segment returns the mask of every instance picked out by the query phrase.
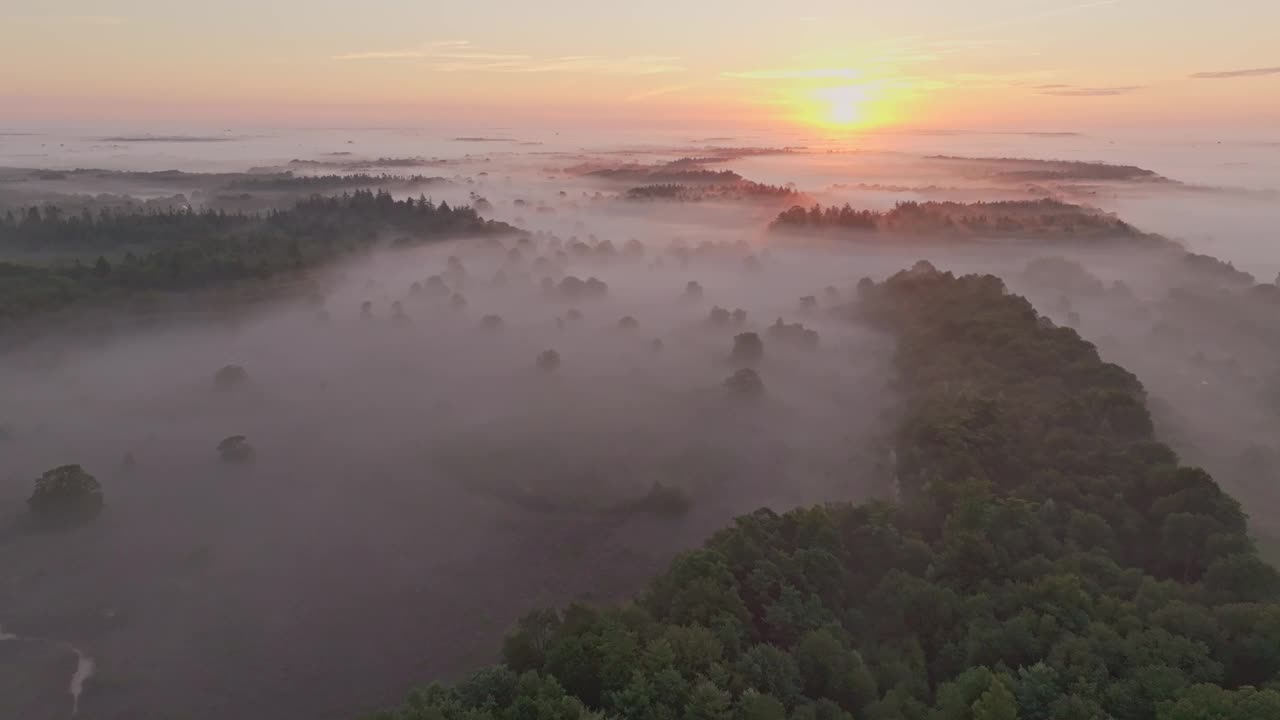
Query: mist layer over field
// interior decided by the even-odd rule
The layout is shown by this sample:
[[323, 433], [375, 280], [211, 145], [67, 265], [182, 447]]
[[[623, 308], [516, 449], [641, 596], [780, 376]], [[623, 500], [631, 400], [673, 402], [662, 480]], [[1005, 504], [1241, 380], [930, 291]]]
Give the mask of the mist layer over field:
[[[317, 271], [307, 292], [224, 312], [158, 312], [146, 323], [112, 307], [113, 331], [71, 316], [0, 356], [3, 441], [0, 627], [15, 636], [0, 645], [18, 671], [12, 692], [0, 693], [0, 716], [66, 717], [77, 652], [94, 659], [78, 717], [341, 718], [398, 701], [411, 686], [489, 663], [503, 631], [528, 608], [580, 598], [608, 600], [629, 596], [671, 558], [745, 511], [893, 495], [892, 420], [898, 398], [890, 368], [893, 342], [857, 321], [857, 282], [885, 277], [923, 258], [953, 271], [997, 273], [1058, 323], [1071, 325], [1145, 382], [1176, 449], [1207, 465], [1256, 517], [1276, 505], [1280, 378], [1275, 373], [1275, 310], [1274, 199], [1251, 170], [1229, 177], [1209, 150], [1185, 147], [1177, 162], [1118, 178], [1081, 164], [992, 161], [1003, 157], [1131, 162], [1160, 148], [1109, 153], [1092, 138], [910, 138], [895, 148], [791, 148], [742, 140], [615, 145], [587, 150], [561, 139], [441, 140], [334, 133], [324, 137], [95, 139], [69, 153], [31, 147], [25, 161], [5, 138], [11, 199], [115, 203], [122, 197], [212, 207], [235, 201], [273, 205], [310, 192], [294, 179], [358, 173], [418, 177], [385, 183], [393, 194], [468, 205], [525, 233], [381, 251]], [[874, 239], [771, 231], [770, 222], [791, 205], [832, 204], [887, 211], [900, 201], [1028, 201], [1047, 197], [1113, 212], [1136, 228], [1169, 237], [1168, 245], [1059, 241], [1029, 232], [995, 241], [926, 233]], [[62, 533], [23, 533], [15, 520], [41, 471], [77, 462], [103, 482], [107, 507], [94, 525]], [[220, 457], [218, 443], [239, 434], [253, 451], [248, 461]], [[1232, 262], [1255, 278], [1189, 259], [1178, 245]], [[186, 173], [150, 177], [139, 172], [175, 168]]]

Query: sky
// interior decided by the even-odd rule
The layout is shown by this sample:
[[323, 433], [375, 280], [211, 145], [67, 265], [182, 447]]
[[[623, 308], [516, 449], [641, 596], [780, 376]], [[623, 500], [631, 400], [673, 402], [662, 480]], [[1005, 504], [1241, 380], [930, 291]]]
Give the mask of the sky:
[[194, 4], [168, 0], [6, 0], [0, 4], [0, 129], [93, 123], [335, 126], [346, 124], [405, 126], [442, 122], [577, 124], [606, 123], [675, 128], [793, 127], [855, 132], [880, 129], [1066, 131], [1105, 127], [1230, 130], [1280, 128], [1280, 3], [1275, 0], [878, 0], [772, 0], [648, 0], [630, 3], [575, 0], [448, 2], [417, 0], [228, 0]]

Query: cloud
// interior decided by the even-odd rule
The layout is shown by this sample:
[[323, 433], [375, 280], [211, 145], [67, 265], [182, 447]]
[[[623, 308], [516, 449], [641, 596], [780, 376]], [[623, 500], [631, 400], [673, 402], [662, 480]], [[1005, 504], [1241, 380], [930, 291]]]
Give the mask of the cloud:
[[1069, 97], [1100, 97], [1124, 95], [1142, 90], [1145, 86], [1105, 86], [1085, 87], [1062, 84], [1048, 84], [1044, 85], [1033, 86], [1040, 94]]
[[741, 79], [766, 80], [805, 79], [855, 79], [863, 76], [860, 71], [847, 68], [819, 68], [817, 69], [788, 69], [760, 70], [733, 72], [724, 72], [723, 76]]
[[518, 73], [571, 72], [623, 75], [644, 75], [684, 71], [677, 56], [628, 56], [615, 58], [600, 56], [574, 55], [542, 58], [525, 54], [490, 52], [473, 48], [469, 41], [443, 41], [407, 49], [364, 51], [333, 55], [330, 59], [340, 61], [417, 60], [436, 61], [428, 68], [438, 72], [495, 72]]
[[1280, 75], [1280, 66], [1271, 67], [1224, 71], [1202, 72], [1192, 74], [1190, 77], [1200, 79], [1218, 79]]
[[73, 15], [71, 16], [66, 16], [65, 20], [72, 23], [103, 26], [116, 26], [126, 24], [126, 18], [116, 16], [94, 15]]
[[631, 103], [638, 102], [660, 96], [682, 92], [697, 86], [694, 84], [679, 84], [659, 87], [633, 94], [625, 98], [625, 102]]
[[415, 48], [406, 49], [353, 52], [331, 56], [331, 60], [348, 61], [420, 59], [434, 57], [446, 57], [452, 52], [457, 52], [470, 46], [470, 41], [464, 40], [431, 41]]
[[430, 56], [424, 51], [420, 50], [401, 50], [397, 51], [375, 51], [348, 53], [332, 56], [330, 59], [344, 61], [377, 60], [410, 59], [418, 59]]
[[127, 17], [108, 15], [98, 15], [78, 14], [74, 15], [58, 14], [50, 14], [48, 15], [22, 15], [6, 17], [0, 17], [0, 22], [34, 23], [44, 25], [48, 24], [61, 25], [87, 25], [103, 27], [126, 25], [129, 21]]

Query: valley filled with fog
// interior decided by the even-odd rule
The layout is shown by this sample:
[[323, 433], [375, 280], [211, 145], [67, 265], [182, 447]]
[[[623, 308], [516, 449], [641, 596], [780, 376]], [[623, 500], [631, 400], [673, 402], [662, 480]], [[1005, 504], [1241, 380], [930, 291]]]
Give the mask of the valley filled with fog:
[[[454, 137], [369, 130], [230, 136], [0, 137], [0, 214], [13, 217], [0, 262], [44, 268], [107, 266], [84, 290], [12, 290], [29, 311], [5, 313], [0, 360], [0, 620], [0, 660], [16, 669], [0, 685], [0, 717], [47, 718], [91, 718], [347, 718], [399, 702], [412, 687], [490, 664], [506, 630], [531, 607], [630, 598], [673, 558], [747, 512], [898, 496], [893, 432], [905, 389], [894, 371], [895, 341], [863, 316], [860, 287], [926, 261], [945, 271], [996, 275], [1055, 324], [1070, 327], [1145, 384], [1158, 432], [1187, 462], [1203, 465], [1245, 508], [1264, 547], [1280, 536], [1280, 291], [1279, 287], [1280, 145], [1025, 135], [873, 136], [857, 147], [803, 137], [679, 138]], [[467, 206], [495, 224], [419, 238], [402, 228], [371, 231], [368, 245], [321, 263], [299, 251], [296, 267], [226, 284], [131, 286], [111, 280], [155, 247], [58, 245], [21, 226], [30, 207], [60, 206], [66, 216], [203, 211], [265, 216], [310, 198], [373, 190], [417, 213]], [[22, 522], [34, 479], [61, 465], [78, 464], [100, 481], [105, 505], [92, 524], [34, 532]], [[157, 277], [164, 266], [139, 262], [136, 278]]]

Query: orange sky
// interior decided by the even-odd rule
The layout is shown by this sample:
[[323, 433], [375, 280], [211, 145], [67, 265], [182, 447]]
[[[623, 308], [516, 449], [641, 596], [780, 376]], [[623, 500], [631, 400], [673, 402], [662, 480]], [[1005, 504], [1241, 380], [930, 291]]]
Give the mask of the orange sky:
[[74, 0], [59, 3], [11, 1], [0, 12], [0, 126], [28, 126], [34, 123], [186, 122], [219, 124], [334, 123], [598, 122], [702, 126], [792, 126], [855, 131], [867, 128], [974, 128], [1066, 130], [1096, 126], [1225, 127], [1280, 128], [1280, 1], [1246, 0], [1207, 3], [1184, 0], [901, 0], [895, 3], [815, 0], [794, 4], [748, 0], [657, 1], [628, 4], [561, 0], [445, 5], [404, 0], [178, 3], [153, 0]]

